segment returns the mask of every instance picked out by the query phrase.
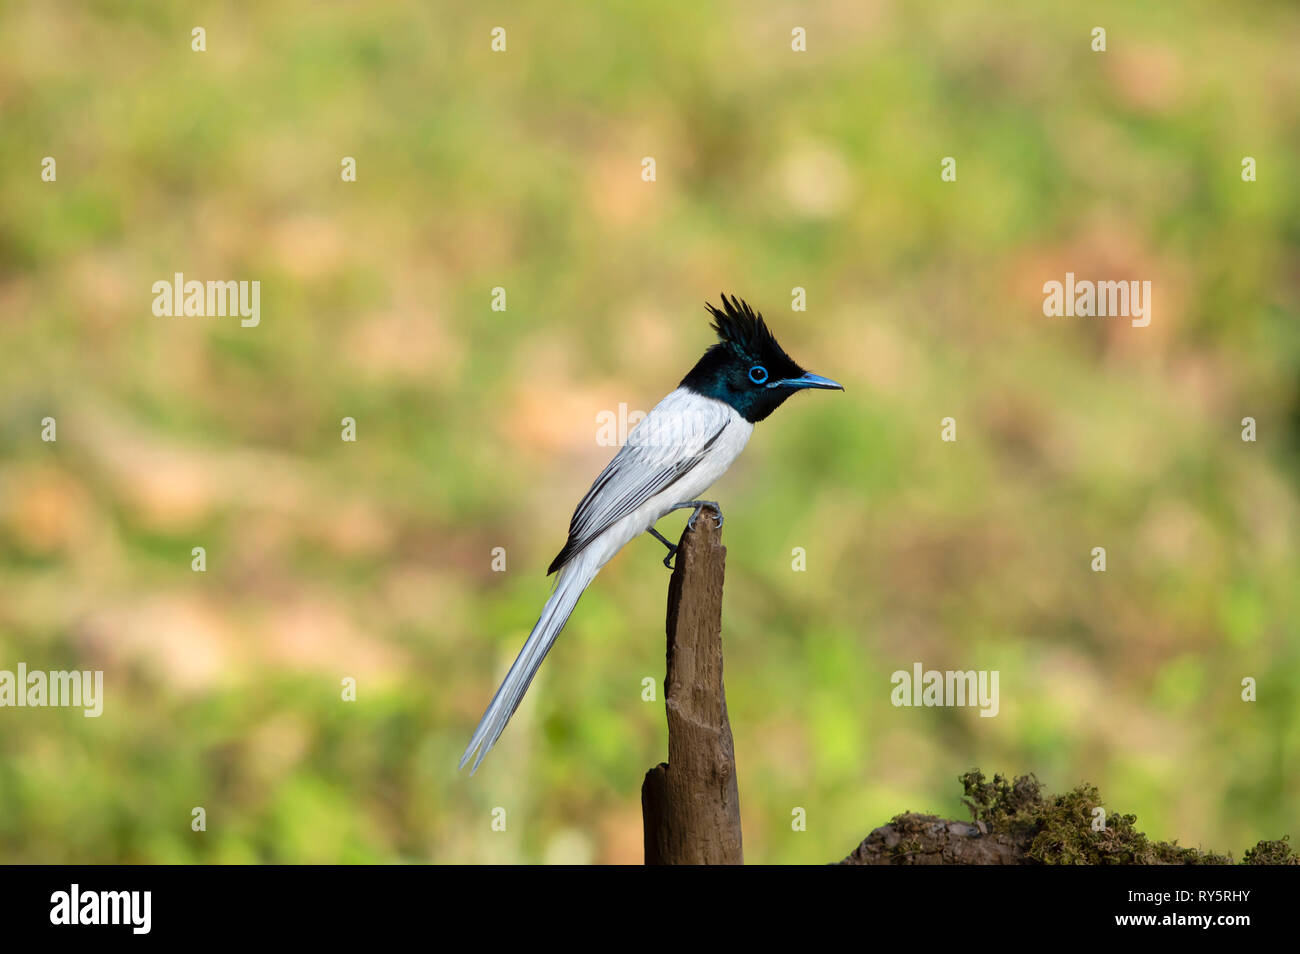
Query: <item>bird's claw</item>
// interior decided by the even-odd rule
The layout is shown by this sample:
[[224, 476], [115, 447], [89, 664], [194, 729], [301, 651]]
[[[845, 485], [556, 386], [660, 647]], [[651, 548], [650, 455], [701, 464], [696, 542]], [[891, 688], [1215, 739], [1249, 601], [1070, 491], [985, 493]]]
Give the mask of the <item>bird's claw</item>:
[[693, 530], [697, 519], [701, 512], [706, 507], [711, 507], [715, 512], [715, 528], [721, 528], [723, 524], [723, 516], [719, 505], [714, 501], [696, 500], [698, 501], [689, 501], [677, 506], [683, 508], [690, 506], [694, 506], [694, 511], [687, 523], [687, 528]]
[[[715, 501], [694, 500], [680, 503], [673, 506], [670, 510], [675, 510], [693, 507], [694, 511], [687, 523], [688, 530], [693, 530], [697, 519], [701, 511], [706, 507], [711, 507], [715, 512], [715, 527], [720, 528], [724, 522], [719, 505]], [[663, 561], [664, 566], [669, 569], [674, 569], [673, 559], [679, 550], [679, 546], [672, 543], [660, 534], [654, 527], [649, 527], [647, 532], [663, 543], [668, 550], [668, 554]]]

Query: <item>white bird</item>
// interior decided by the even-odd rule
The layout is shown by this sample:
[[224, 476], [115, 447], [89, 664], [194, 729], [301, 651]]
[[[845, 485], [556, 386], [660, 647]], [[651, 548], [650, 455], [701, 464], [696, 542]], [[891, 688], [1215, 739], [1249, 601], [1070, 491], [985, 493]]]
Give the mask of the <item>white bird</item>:
[[796, 391], [809, 388], [842, 389], [835, 381], [804, 371], [782, 350], [760, 316], [741, 300], [723, 298], [723, 309], [707, 305], [720, 341], [709, 349], [674, 391], [665, 396], [633, 430], [627, 441], [594, 483], [573, 514], [566, 543], [547, 571], [558, 574], [555, 587], [529, 637], [483, 715], [461, 759], [461, 769], [476, 754], [471, 775], [496, 742], [518, 706], [542, 662], [584, 592], [601, 568], [627, 543], [649, 531], [669, 548], [668, 564], [676, 548], [653, 528], [658, 520], [673, 510], [694, 506], [693, 522], [704, 505], [717, 505], [696, 498], [729, 468], [748, 442], [754, 423], [763, 420]]

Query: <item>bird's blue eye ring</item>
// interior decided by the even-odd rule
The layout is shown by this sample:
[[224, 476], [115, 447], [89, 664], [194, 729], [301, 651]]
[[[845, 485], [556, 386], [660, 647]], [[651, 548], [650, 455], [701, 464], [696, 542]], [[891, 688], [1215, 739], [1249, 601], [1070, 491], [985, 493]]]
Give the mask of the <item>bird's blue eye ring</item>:
[[749, 371], [749, 379], [755, 384], [763, 384], [768, 378], [768, 372], [762, 365], [754, 365]]

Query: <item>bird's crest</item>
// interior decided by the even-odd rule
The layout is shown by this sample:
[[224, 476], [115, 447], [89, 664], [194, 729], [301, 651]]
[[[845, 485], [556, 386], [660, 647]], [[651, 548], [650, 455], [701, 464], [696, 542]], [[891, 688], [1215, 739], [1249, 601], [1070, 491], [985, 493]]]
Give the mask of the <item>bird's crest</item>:
[[736, 352], [746, 357], [756, 359], [781, 357], [793, 367], [798, 365], [786, 354], [768, 328], [761, 314], [756, 312], [745, 302], [733, 296], [729, 300], [725, 293], [721, 297], [723, 308], [719, 309], [709, 302], [705, 306], [714, 319], [712, 326], [722, 342]]

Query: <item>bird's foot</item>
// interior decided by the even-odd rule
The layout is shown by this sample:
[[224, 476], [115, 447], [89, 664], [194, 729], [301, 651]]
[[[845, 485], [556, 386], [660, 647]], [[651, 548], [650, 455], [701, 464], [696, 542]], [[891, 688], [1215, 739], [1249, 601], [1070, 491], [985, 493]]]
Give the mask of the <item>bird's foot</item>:
[[694, 507], [694, 512], [687, 522], [688, 529], [693, 529], [700, 512], [706, 507], [711, 507], [716, 512], [715, 525], [719, 529], [723, 524], [723, 516], [719, 505], [716, 501], [694, 500], [673, 505], [672, 510]]
[[651, 527], [647, 532], [651, 534], [667, 547], [668, 552], [663, 561], [664, 566], [670, 569], [674, 568], [671, 561], [676, 554], [678, 549], [677, 545], [673, 544]]

